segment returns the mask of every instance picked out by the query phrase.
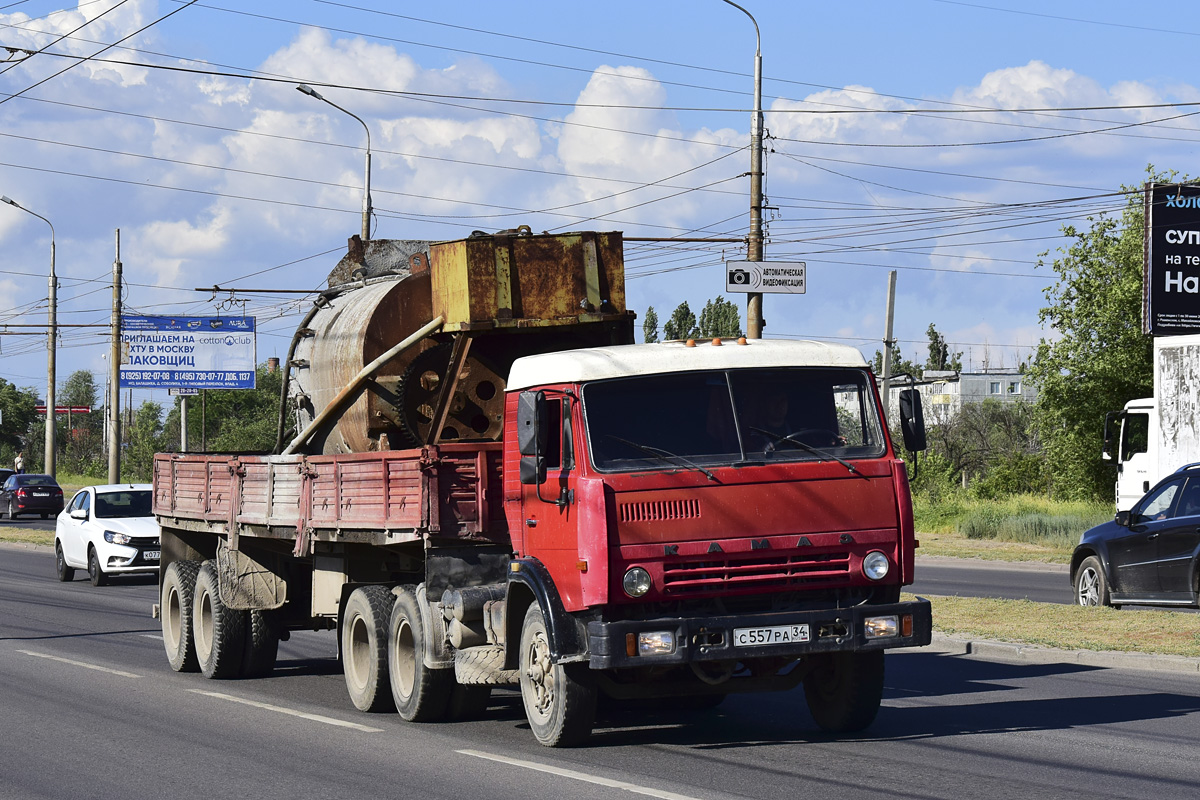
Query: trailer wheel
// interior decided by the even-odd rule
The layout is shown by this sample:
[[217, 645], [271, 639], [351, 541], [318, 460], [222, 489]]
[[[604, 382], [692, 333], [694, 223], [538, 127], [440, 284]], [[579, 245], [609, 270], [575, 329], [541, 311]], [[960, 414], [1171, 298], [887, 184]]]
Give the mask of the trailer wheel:
[[208, 560], [202, 564], [196, 577], [192, 612], [196, 656], [201, 673], [207, 678], [216, 679], [236, 677], [241, 668], [245, 642], [245, 616], [242, 612], [229, 609], [220, 598], [217, 570], [214, 561]]
[[430, 722], [445, 719], [453, 683], [453, 670], [434, 670], [427, 667], [424, 662], [426, 632], [416, 594], [411, 587], [404, 587], [396, 596], [389, 623], [387, 655], [390, 676], [391, 694], [398, 712], [404, 720], [415, 722]]
[[395, 598], [388, 586], [372, 585], [358, 588], [351, 593], [347, 601], [341, 629], [341, 648], [345, 680], [350, 697], [356, 708], [366, 712], [378, 712], [390, 710], [394, 705], [388, 687], [388, 625]]
[[271, 674], [275, 666], [280, 638], [279, 612], [275, 610], [251, 610], [245, 612], [245, 639], [241, 673], [243, 677], [254, 678], [265, 677]]
[[535, 602], [527, 610], [521, 632], [519, 658], [520, 688], [528, 722], [536, 738], [541, 744], [552, 747], [565, 747], [580, 744], [590, 736], [596, 713], [597, 688], [595, 679], [585, 663], [555, 664], [552, 659], [544, 616], [539, 606]]
[[818, 656], [816, 666], [804, 679], [804, 690], [810, 712], [817, 724], [825, 731], [843, 733], [859, 731], [867, 727], [874, 721], [881, 703], [884, 678], [884, 651], [870, 651], [862, 653], [836, 653]]
[[160, 614], [163, 639], [169, 663], [173, 670], [179, 672], [197, 672], [199, 668], [194, 644], [192, 608], [199, 563], [189, 560], [173, 561], [166, 569], [162, 581]]

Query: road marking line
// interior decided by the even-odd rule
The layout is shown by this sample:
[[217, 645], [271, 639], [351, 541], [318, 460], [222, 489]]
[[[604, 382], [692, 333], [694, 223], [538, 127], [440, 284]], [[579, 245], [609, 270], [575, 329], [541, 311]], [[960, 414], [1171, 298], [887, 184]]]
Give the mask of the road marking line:
[[140, 678], [143, 676], [125, 671], [112, 669], [84, 662], [60, 657], [38, 652], [25, 650], [18, 650], [17, 652], [31, 656], [55, 661], [71, 665], [124, 677], [133, 678]]
[[469, 756], [520, 767], [531, 770], [551, 774], [570, 779], [602, 786], [619, 789], [664, 800], [697, 800], [697, 798], [664, 790], [655, 789], [617, 780], [610, 779], [550, 765], [510, 758], [473, 750], [457, 750], [458, 753]]
[[144, 638], [149, 638], [161, 641], [163, 640], [162, 634], [140, 634]]
[[383, 732], [383, 729], [370, 727], [356, 723], [304, 712], [279, 706], [237, 697], [232, 695], [216, 692], [191, 689], [190, 692], [218, 699], [222, 699], [241, 704], [335, 726], [343, 727], [370, 733]]

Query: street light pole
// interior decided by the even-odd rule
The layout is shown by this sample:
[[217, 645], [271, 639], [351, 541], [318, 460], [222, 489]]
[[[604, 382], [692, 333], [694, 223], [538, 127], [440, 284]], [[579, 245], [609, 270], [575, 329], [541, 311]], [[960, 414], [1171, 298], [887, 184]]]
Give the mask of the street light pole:
[[[756, 47], [754, 77], [754, 107], [751, 131], [751, 171], [750, 230], [748, 242], [748, 261], [761, 262], [763, 258], [763, 238], [762, 225], [763, 187], [762, 144], [763, 121], [761, 92], [762, 76], [761, 35], [755, 18], [744, 8], [731, 0], [722, 0], [747, 15], [755, 26], [756, 34]], [[762, 316], [762, 305], [763, 297], [761, 292], [747, 293], [747, 337], [753, 339], [761, 338], [765, 322]]]
[[360, 117], [324, 97], [311, 87], [305, 84], [300, 84], [295, 88], [302, 93], [324, 102], [359, 121], [366, 132], [367, 141], [366, 148], [364, 187], [361, 239], [364, 243], [370, 240], [370, 217], [372, 212], [370, 188], [371, 184], [371, 157], [370, 134], [368, 126]]
[[0, 202], [10, 205], [42, 220], [50, 226], [51, 232], [48, 327], [47, 347], [48, 369], [46, 401], [45, 456], [45, 473], [56, 477], [56, 400], [55, 396], [56, 376], [57, 306], [56, 292], [57, 288], [55, 265], [55, 232], [53, 224], [46, 218], [22, 206], [7, 196], [0, 196]]

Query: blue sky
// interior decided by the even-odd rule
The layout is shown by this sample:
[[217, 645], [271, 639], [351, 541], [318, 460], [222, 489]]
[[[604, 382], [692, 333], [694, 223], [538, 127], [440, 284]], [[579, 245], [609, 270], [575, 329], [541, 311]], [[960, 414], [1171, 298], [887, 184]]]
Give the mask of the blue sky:
[[[743, 236], [748, 229], [748, 150], [755, 31], [746, 15], [720, 0], [582, 3], [205, 0], [191, 5], [171, 0], [0, 0], [0, 45], [46, 52], [0, 64], [0, 191], [55, 224], [61, 324], [107, 323], [114, 230], [120, 228], [129, 308], [147, 314], [212, 314], [244, 309], [259, 318], [258, 360], [283, 354], [306, 300], [298, 296], [209, 296], [194, 287], [317, 289], [359, 225], [363, 133], [357, 122], [293, 90], [302, 81], [365, 119], [372, 133], [375, 238], [443, 239], [503, 228], [624, 230], [628, 236]], [[888, 271], [898, 270], [896, 334], [906, 355], [924, 360], [926, 327], [933, 322], [972, 368], [1011, 366], [1028, 357], [1042, 336], [1037, 317], [1052, 273], [1035, 262], [1065, 244], [1059, 229], [1122, 207], [1119, 186], [1141, 182], [1147, 164], [1187, 172], [1197, 150], [1200, 103], [1191, 51], [1200, 40], [1200, 12], [1186, 3], [866, 0], [853, 4], [745, 1], [761, 27], [768, 142], [769, 258], [808, 262], [808, 294], [765, 298], [766, 336], [831, 339], [859, 346], [869, 358], [882, 339]], [[50, 229], [30, 215], [0, 205], [0, 377], [45, 391], [45, 342], [37, 337], [3, 335], [3, 326], [45, 322]], [[723, 260], [745, 255], [737, 246], [688, 249], [642, 244], [627, 249], [629, 303], [640, 315], [652, 304], [663, 320], [682, 299], [697, 310], [724, 290]], [[105, 380], [103, 329], [64, 328], [57, 370], [89, 369]], [[98, 58], [29, 89], [54, 72], [176, 11]], [[168, 403], [164, 391], [136, 396]]]

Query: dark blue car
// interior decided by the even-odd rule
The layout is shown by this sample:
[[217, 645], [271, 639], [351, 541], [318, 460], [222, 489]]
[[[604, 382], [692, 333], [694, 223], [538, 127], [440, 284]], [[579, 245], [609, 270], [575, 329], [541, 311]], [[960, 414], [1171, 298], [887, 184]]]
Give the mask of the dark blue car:
[[1189, 464], [1158, 483], [1130, 510], [1117, 513], [1115, 520], [1086, 531], [1075, 549], [1071, 564], [1071, 575], [1076, 602], [1083, 606], [1138, 604], [1197, 607], [1200, 591], [1200, 464]]

